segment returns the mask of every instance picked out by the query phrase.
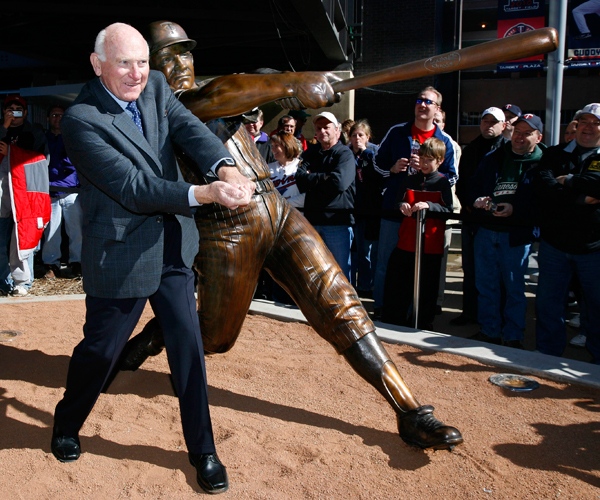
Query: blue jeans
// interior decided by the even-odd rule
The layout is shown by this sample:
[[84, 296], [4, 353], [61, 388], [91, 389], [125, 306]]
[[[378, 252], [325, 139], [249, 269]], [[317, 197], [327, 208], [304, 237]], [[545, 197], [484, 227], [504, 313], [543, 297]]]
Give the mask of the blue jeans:
[[61, 222], [64, 221], [65, 229], [69, 239], [69, 263], [81, 263], [82, 227], [82, 210], [77, 193], [70, 193], [51, 198], [51, 217], [49, 222], [45, 229], [44, 236], [44, 243], [42, 249], [42, 259], [44, 264], [60, 266], [61, 260]]
[[[525, 281], [524, 277], [528, 266], [528, 261], [531, 245], [509, 246], [509, 232], [500, 232], [479, 228], [474, 239], [475, 273], [476, 286], [479, 294], [478, 299], [478, 321], [484, 334], [494, 338], [503, 337], [504, 341], [523, 340], [524, 335], [527, 305], [525, 294]], [[506, 292], [506, 300], [502, 309], [502, 286]]]
[[462, 305], [463, 314], [471, 319], [476, 320], [477, 316], [477, 307], [478, 295], [475, 280], [474, 233], [475, 235], [475, 228], [473, 224], [468, 222], [463, 221], [461, 225], [461, 252], [463, 275], [463, 281], [462, 290], [463, 294]]
[[393, 221], [382, 219], [380, 226], [380, 231], [378, 247], [377, 260], [375, 271], [373, 296], [375, 308], [382, 308], [384, 301], [384, 293], [387, 265], [391, 254], [398, 242], [398, 233], [400, 226], [400, 221]]
[[335, 258], [343, 273], [350, 282], [350, 271], [351, 267], [350, 256], [350, 252], [353, 236], [353, 231], [351, 226], [342, 226], [334, 225], [330, 226], [322, 225], [315, 225], [315, 229], [324, 241], [326, 245]]
[[[378, 246], [378, 241], [369, 240], [365, 238], [366, 221], [360, 220], [354, 225], [354, 234], [356, 251], [352, 253], [352, 270], [353, 286], [360, 291], [371, 291], [373, 288], [374, 275], [376, 267]], [[354, 278], [356, 272], [358, 278]]]
[[16, 249], [16, 242], [14, 233], [15, 229], [13, 218], [11, 217], [0, 218], [0, 289], [3, 294], [7, 294], [11, 292], [16, 285], [24, 286], [26, 289], [30, 289], [34, 280], [34, 251], [31, 251], [26, 261], [20, 261], [18, 257], [18, 253]]
[[581, 293], [586, 315], [585, 321], [586, 347], [593, 357], [593, 363], [600, 365], [600, 251], [586, 254], [569, 254], [559, 250], [542, 240], [540, 244], [538, 255], [539, 277], [536, 300], [536, 349], [543, 353], [562, 357], [567, 341], [565, 322], [566, 304], [570, 282], [573, 274], [578, 277], [581, 287]]

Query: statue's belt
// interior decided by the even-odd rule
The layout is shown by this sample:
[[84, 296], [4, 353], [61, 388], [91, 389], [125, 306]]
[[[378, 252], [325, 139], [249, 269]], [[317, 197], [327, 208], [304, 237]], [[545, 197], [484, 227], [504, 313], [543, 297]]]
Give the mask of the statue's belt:
[[267, 179], [260, 180], [256, 180], [254, 181], [256, 185], [255, 195], [261, 194], [274, 191], [275, 189], [274, 185], [271, 179], [267, 177]]

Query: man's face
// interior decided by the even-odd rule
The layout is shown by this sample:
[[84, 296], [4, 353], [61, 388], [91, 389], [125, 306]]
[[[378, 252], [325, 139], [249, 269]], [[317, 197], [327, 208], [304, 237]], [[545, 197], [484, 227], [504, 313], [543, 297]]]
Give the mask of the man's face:
[[136, 100], [144, 89], [147, 83], [150, 68], [148, 63], [149, 57], [149, 51], [147, 43], [138, 31], [130, 27], [119, 26], [107, 28], [105, 47], [106, 61], [101, 61], [96, 53], [91, 54], [91, 62], [95, 72], [109, 91], [121, 100], [128, 102]]
[[293, 134], [295, 133], [296, 125], [296, 121], [293, 119], [288, 119], [284, 121], [282, 129], [287, 133]]
[[437, 101], [437, 95], [430, 91], [425, 91], [417, 98], [415, 106], [415, 118], [423, 120], [433, 120], [436, 112], [439, 108]]
[[581, 147], [592, 148], [600, 146], [600, 120], [593, 114], [586, 113], [579, 117], [576, 132], [576, 141]]
[[506, 117], [505, 128], [510, 131], [514, 129], [513, 124], [517, 121], [518, 117], [519, 116], [515, 114], [510, 111], [506, 110], [504, 112]]
[[444, 130], [445, 125], [443, 116], [440, 110], [439, 109], [435, 112], [434, 117], [434, 122], [440, 130]]
[[164, 74], [170, 86], [174, 90], [187, 90], [195, 87], [195, 76], [193, 56], [184, 44], [175, 44], [164, 48], [152, 55], [150, 62], [152, 69], [156, 69]]
[[[5, 115], [8, 115], [13, 117], [12, 121], [8, 127], [17, 127], [23, 125], [28, 113], [27, 109], [20, 104], [15, 102], [13, 102], [6, 107], [4, 111]], [[23, 113], [21, 117], [14, 117], [14, 111]]]
[[571, 121], [567, 126], [564, 133], [564, 140], [565, 142], [569, 142], [574, 139], [576, 138], [577, 121]]
[[255, 137], [259, 135], [262, 127], [264, 123], [263, 120], [259, 119], [255, 122], [246, 122], [244, 123], [245, 127], [252, 137]]
[[315, 136], [317, 140], [321, 145], [323, 149], [328, 149], [335, 145], [338, 141], [341, 133], [340, 129], [336, 127], [334, 123], [331, 122], [325, 118], [319, 118], [314, 122], [315, 132]]
[[502, 134], [502, 133], [505, 128], [506, 124], [504, 121], [498, 121], [492, 114], [487, 114], [482, 117], [480, 124], [480, 132], [483, 137], [487, 139], [495, 138]]
[[521, 155], [532, 152], [537, 144], [541, 141], [542, 137], [541, 133], [527, 124], [526, 122], [520, 121], [514, 127], [511, 140], [512, 149], [514, 153]]
[[48, 117], [49, 127], [52, 132], [56, 133], [60, 133], [60, 123], [63, 116], [65, 112], [60, 108], [52, 108]]

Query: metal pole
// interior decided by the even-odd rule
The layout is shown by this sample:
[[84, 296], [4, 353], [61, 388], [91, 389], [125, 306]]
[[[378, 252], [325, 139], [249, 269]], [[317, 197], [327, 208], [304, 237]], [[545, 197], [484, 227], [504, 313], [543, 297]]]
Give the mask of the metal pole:
[[415, 257], [414, 277], [413, 300], [414, 328], [417, 329], [419, 308], [419, 300], [420, 296], [419, 292], [420, 286], [420, 270], [421, 266], [422, 242], [424, 231], [424, 225], [426, 209], [423, 209], [416, 212], [416, 234]]
[[560, 125], [562, 97], [564, 64], [566, 33], [567, 7], [568, 0], [558, 0], [549, 3], [549, 27], [557, 28], [559, 45], [558, 49], [548, 55], [546, 98], [546, 118], [544, 139], [544, 143], [549, 146], [558, 144], [561, 140], [560, 135]]

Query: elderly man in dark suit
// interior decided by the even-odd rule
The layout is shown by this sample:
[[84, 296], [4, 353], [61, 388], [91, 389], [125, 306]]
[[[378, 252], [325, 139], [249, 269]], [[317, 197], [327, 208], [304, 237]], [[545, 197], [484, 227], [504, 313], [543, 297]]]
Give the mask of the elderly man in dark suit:
[[[194, 278], [191, 266], [198, 249], [199, 238], [193, 216], [193, 206], [215, 202], [231, 208], [248, 204], [255, 187], [253, 182], [239, 174], [230, 155], [219, 140], [175, 98], [162, 75], [149, 69], [149, 48], [141, 34], [131, 26], [116, 23], [99, 32], [91, 62], [97, 78], [87, 84], [71, 108], [65, 113], [62, 123], [65, 144], [81, 178], [81, 199], [84, 215], [82, 267], [86, 297], [86, 319], [81, 343], [75, 348], [69, 367], [65, 395], [56, 407], [51, 449], [57, 459], [64, 462], [77, 460], [80, 454], [79, 431], [95, 403], [148, 300], [163, 329], [174, 385], [180, 401], [183, 431], [192, 464], [196, 467], [199, 485], [207, 492], [218, 493], [228, 488], [226, 469], [216, 455], [208, 404], [202, 341], [195, 307]], [[215, 181], [202, 186], [184, 182], [176, 160], [173, 143], [195, 159], [202, 175]]]

